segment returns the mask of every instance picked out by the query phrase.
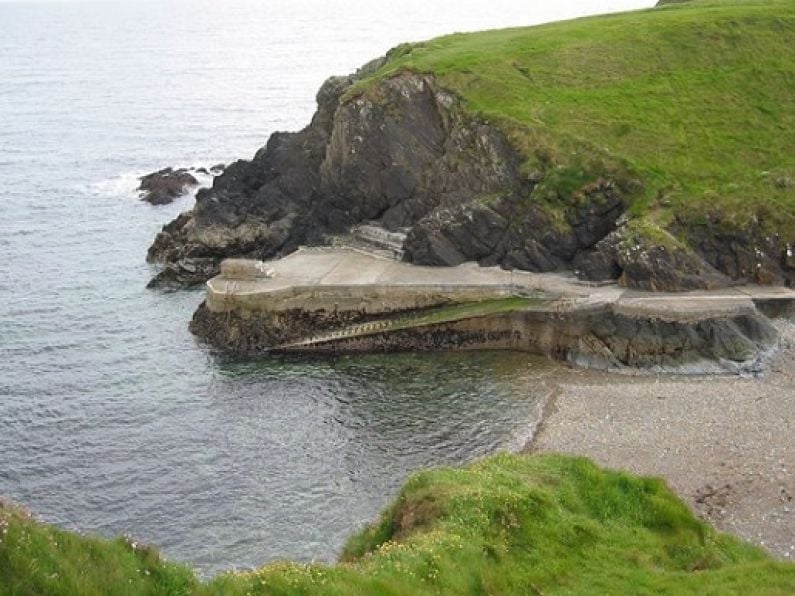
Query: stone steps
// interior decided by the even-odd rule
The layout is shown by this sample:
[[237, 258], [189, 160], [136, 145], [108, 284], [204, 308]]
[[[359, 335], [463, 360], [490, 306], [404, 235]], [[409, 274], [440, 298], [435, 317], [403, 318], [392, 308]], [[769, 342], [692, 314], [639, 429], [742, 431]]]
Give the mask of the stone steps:
[[[297, 350], [336, 341], [376, 334], [393, 330], [401, 330], [464, 319], [473, 316], [483, 316], [489, 314], [489, 310], [480, 308], [476, 313], [468, 315], [464, 314], [452, 315], [448, 318], [441, 317], [437, 320], [429, 320], [429, 316], [435, 309], [426, 310], [415, 312], [403, 313], [392, 319], [384, 319], [359, 323], [338, 329], [327, 333], [280, 345], [273, 350], [282, 351]], [[478, 305], [472, 305], [474, 309]]]
[[412, 327], [412, 321], [417, 322], [416, 326], [423, 324], [418, 320], [426, 318], [426, 313], [417, 313], [413, 315], [406, 315], [396, 319], [380, 320], [361, 323], [339, 329], [328, 333], [281, 345], [274, 349], [278, 351], [303, 348], [335, 341], [375, 334], [397, 328], [403, 329]]

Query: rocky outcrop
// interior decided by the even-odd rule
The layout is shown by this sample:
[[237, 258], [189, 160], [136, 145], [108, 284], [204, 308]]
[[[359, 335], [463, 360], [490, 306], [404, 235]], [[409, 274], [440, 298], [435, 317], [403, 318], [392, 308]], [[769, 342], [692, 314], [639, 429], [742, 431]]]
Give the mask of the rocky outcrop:
[[524, 311], [501, 313], [390, 331], [340, 337], [304, 345], [289, 343], [356, 323], [368, 322], [385, 317], [398, 317], [405, 313], [395, 312], [381, 315], [375, 319], [364, 311], [296, 310], [276, 312], [213, 312], [203, 303], [192, 317], [191, 332], [224, 352], [255, 355], [275, 350], [335, 353], [503, 349], [524, 351], [544, 355], [582, 367], [606, 370], [641, 370], [657, 372], [696, 374], [725, 372], [736, 373], [756, 372], [762, 369], [764, 357], [777, 343], [777, 333], [766, 317], [755, 312], [690, 320], [667, 320], [653, 316], [629, 316], [604, 307], [559, 313]]
[[174, 169], [169, 167], [141, 177], [138, 189], [141, 193], [141, 199], [153, 205], [162, 205], [170, 203], [178, 197], [187, 193], [189, 189], [198, 185], [198, 180], [186, 168]]
[[344, 232], [354, 224], [378, 219], [388, 229], [413, 225], [435, 207], [459, 203], [481, 194], [510, 188], [516, 184], [518, 158], [500, 133], [487, 125], [466, 121], [454, 105], [457, 100], [437, 88], [431, 78], [407, 74], [390, 79], [379, 86], [380, 97], [359, 96], [342, 102], [340, 98], [355, 81], [355, 77], [333, 78], [326, 82], [318, 94], [318, 110], [311, 125], [299, 133], [276, 133], [251, 161], [239, 161], [229, 166], [224, 174], [215, 180], [212, 189], [199, 191], [194, 212], [167, 225], [149, 250], [148, 261], [163, 263], [178, 272], [189, 259], [234, 256], [264, 258], [290, 251], [300, 244], [320, 241], [324, 234]]
[[732, 279], [748, 283], [783, 285], [795, 287], [795, 238], [787, 242], [779, 236], [768, 232], [757, 222], [739, 226], [733, 223], [729, 214], [713, 213], [703, 222], [698, 225], [689, 224], [680, 220], [675, 221], [673, 227], [702, 258], [713, 267]]
[[533, 192], [526, 198], [514, 193], [493, 199], [477, 199], [463, 204], [437, 209], [419, 221], [409, 233], [404, 247], [409, 259], [420, 264], [453, 265], [472, 260], [487, 266], [499, 264], [509, 268], [543, 272], [569, 268], [574, 257], [582, 251], [589, 248], [614, 229], [616, 221], [626, 208], [622, 193], [610, 180], [599, 180], [584, 188], [584, 200], [579, 204], [570, 207], [557, 217], [532, 200]]
[[567, 267], [574, 255], [611, 231], [626, 205], [622, 190], [609, 179], [590, 180], [576, 205], [557, 213], [538, 205], [533, 193], [543, 175], [522, 176], [520, 156], [497, 127], [466, 114], [458, 98], [438, 86], [434, 77], [402, 72], [359, 91], [355, 83], [382, 65], [378, 60], [351, 77], [334, 77], [325, 82], [317, 95], [318, 109], [309, 127], [297, 133], [275, 133], [251, 161], [236, 161], [208, 188], [199, 191], [195, 208], [164, 227], [148, 251], [148, 261], [165, 265], [165, 272], [153, 282], [195, 283], [216, 270], [218, 261], [231, 255], [262, 259], [292, 251], [300, 244], [322, 242], [325, 235], [346, 232], [354, 224], [374, 221], [388, 230], [411, 229], [405, 248], [407, 260], [423, 264], [451, 264], [472, 258], [487, 263], [544, 271]]
[[653, 291], [673, 291], [722, 288], [728, 286], [731, 280], [707, 263], [691, 249], [664, 230], [644, 220], [636, 220], [626, 223], [599, 242], [590, 250], [578, 254], [574, 260], [575, 272], [581, 278], [595, 281], [618, 280], [619, 284], [628, 287]]
[[591, 249], [577, 254], [573, 261], [575, 272], [580, 278], [593, 281], [617, 280], [622, 286], [655, 291], [675, 291], [724, 288], [730, 285], [748, 283], [767, 285], [795, 285], [795, 265], [792, 261], [792, 247], [782, 242], [779, 237], [767, 235], [750, 227], [740, 228], [715, 221], [697, 225], [676, 220], [671, 227], [672, 232], [662, 229], [643, 218], [625, 222]]
[[[360, 82], [383, 66], [381, 58], [350, 76], [329, 78], [317, 93], [318, 108], [309, 126], [296, 133], [275, 133], [251, 160], [234, 161], [207, 189], [199, 190], [195, 207], [165, 226], [149, 249], [147, 260], [164, 268], [149, 286], [179, 286], [200, 283], [216, 273], [221, 260], [228, 257], [267, 259], [291, 252], [301, 244], [323, 244], [327, 237], [347, 232], [354, 225], [372, 222], [388, 230], [407, 231], [402, 258], [417, 264], [452, 265], [467, 261], [533, 271], [576, 270], [584, 280], [619, 280], [626, 287], [671, 291], [721, 287], [734, 281], [795, 284], [795, 263], [791, 243], [734, 227], [708, 223], [700, 227], [675, 220], [666, 231], [641, 236], [629, 225], [620, 225], [632, 200], [642, 191], [643, 183], [622, 165], [600, 163], [603, 156], [577, 157], [583, 163], [559, 163], [554, 157], [538, 158], [539, 167], [530, 168], [527, 161], [497, 125], [469, 113], [458, 98], [441, 87], [433, 76], [402, 71], [367, 83]], [[543, 157], [544, 147], [535, 150]]]

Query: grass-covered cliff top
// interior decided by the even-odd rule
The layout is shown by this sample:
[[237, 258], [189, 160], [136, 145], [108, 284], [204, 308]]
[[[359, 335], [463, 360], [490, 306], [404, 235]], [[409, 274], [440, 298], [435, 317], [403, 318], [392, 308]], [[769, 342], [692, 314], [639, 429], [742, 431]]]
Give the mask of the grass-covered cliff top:
[[533, 27], [452, 35], [396, 49], [375, 79], [404, 70], [435, 74], [443, 86], [459, 95], [468, 109], [500, 125], [526, 154], [528, 171], [557, 165], [586, 169], [589, 157], [602, 154], [629, 165], [645, 185], [634, 206], [634, 215], [650, 215], [664, 226], [674, 214], [696, 223], [716, 208], [736, 224], [761, 220], [764, 228], [781, 233], [785, 240], [795, 240], [795, 2], [788, 0], [694, 0], [641, 11], [588, 18]]
[[394, 503], [376, 524], [351, 539], [340, 563], [334, 566], [281, 563], [267, 566], [256, 572], [221, 575], [208, 583], [200, 583], [186, 567], [163, 563], [154, 551], [124, 540], [109, 541], [85, 538], [35, 522], [14, 508], [0, 508], [0, 594], [115, 594], [220, 594], [338, 595], [497, 594], [791, 594], [795, 585], [795, 565], [773, 561], [758, 549], [721, 534], [694, 518], [686, 506], [668, 490], [662, 481], [601, 470], [584, 459], [555, 456], [519, 456], [499, 455], [462, 469], [442, 469], [418, 473], [409, 480]]

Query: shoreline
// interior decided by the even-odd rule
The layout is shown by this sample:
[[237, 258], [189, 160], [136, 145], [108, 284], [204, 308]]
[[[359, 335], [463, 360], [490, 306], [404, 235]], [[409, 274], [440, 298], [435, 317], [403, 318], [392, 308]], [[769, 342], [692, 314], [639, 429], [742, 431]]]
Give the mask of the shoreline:
[[761, 546], [783, 560], [795, 560], [795, 475], [788, 463], [795, 461], [795, 443], [791, 415], [795, 394], [795, 322], [780, 319], [774, 322], [781, 335], [781, 346], [762, 376], [748, 377], [730, 376], [688, 377], [665, 375], [634, 376], [574, 369], [560, 374], [555, 388], [548, 394], [534, 435], [522, 451], [526, 453], [562, 453], [589, 457], [599, 465], [627, 470], [637, 474], [663, 477], [672, 489], [684, 499], [697, 515], [724, 531]]

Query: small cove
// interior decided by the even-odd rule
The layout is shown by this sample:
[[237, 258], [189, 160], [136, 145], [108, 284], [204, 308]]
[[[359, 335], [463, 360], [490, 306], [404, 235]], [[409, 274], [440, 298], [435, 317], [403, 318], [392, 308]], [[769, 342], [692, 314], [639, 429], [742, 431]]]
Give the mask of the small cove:
[[[565, 2], [561, 14], [542, 15], [537, 9], [499, 1], [486, 16], [476, 3], [442, 3], [367, 8], [306, 1], [278, 7], [250, 1], [231, 4], [180, 3], [0, 5], [0, 18], [10, 26], [0, 45], [0, 175], [4, 181], [0, 227], [0, 322], [0, 494], [28, 507], [41, 518], [67, 528], [109, 536], [125, 533], [160, 547], [168, 558], [189, 562], [205, 575], [279, 559], [332, 560], [348, 535], [373, 518], [394, 495], [408, 473], [421, 467], [462, 463], [499, 449], [521, 448], [538, 418], [548, 364], [522, 354], [500, 353], [372, 355], [364, 357], [239, 360], [217, 355], [191, 337], [186, 325], [202, 297], [201, 290], [168, 294], [144, 289], [153, 272], [143, 257], [158, 228], [192, 203], [190, 196], [162, 209], [140, 203], [133, 192], [137, 176], [164, 166], [208, 165], [252, 154], [274, 130], [297, 130], [312, 116], [315, 92], [326, 76], [348, 72], [399, 42], [459, 30], [525, 24], [575, 13]], [[618, 2], [609, 8], [631, 8], [633, 2]]]

